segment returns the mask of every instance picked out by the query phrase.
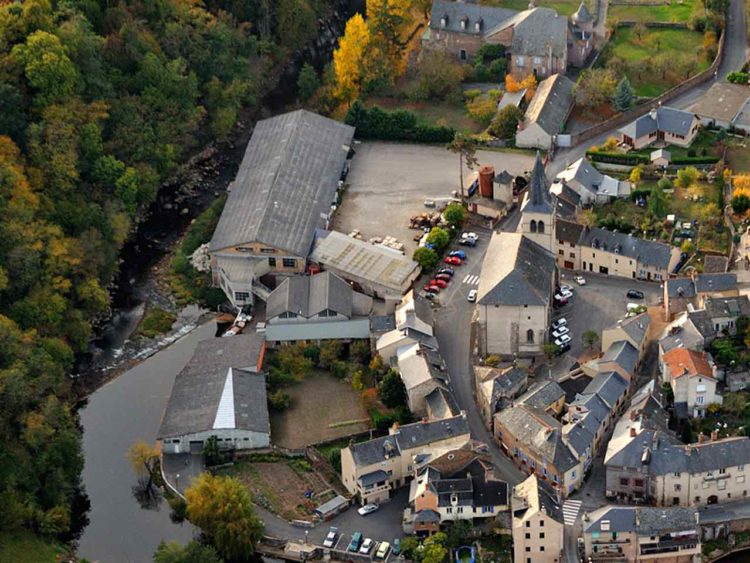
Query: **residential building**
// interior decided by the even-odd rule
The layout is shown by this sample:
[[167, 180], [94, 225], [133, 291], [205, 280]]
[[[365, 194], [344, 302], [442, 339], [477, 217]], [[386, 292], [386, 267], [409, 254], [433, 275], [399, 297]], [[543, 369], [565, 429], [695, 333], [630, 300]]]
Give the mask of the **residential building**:
[[492, 431], [493, 415], [504, 407], [508, 405], [526, 390], [528, 383], [528, 372], [523, 368], [512, 366], [500, 369], [484, 366], [473, 366], [478, 407], [486, 426]]
[[534, 167], [531, 173], [529, 185], [521, 205], [521, 219], [516, 230], [551, 253], [553, 250], [554, 214], [543, 163], [540, 155], [537, 151]]
[[701, 558], [700, 528], [698, 522], [698, 513], [695, 509], [679, 508], [604, 506], [590, 513], [585, 514], [583, 518], [585, 552], [588, 562], [613, 561], [675, 563], [691, 563]]
[[385, 301], [386, 312], [392, 312], [403, 296], [409, 289], [420, 273], [419, 265], [399, 251], [380, 245], [371, 244], [335, 231], [318, 233], [315, 245], [309, 260], [319, 265], [324, 269], [333, 272], [351, 284], [355, 290]]
[[407, 533], [437, 533], [445, 523], [463, 520], [478, 522], [495, 518], [508, 511], [508, 484], [499, 478], [490, 459], [469, 449], [460, 449], [445, 453], [419, 470], [410, 485], [409, 506], [404, 513], [404, 528]]
[[716, 369], [705, 352], [700, 352], [683, 348], [674, 348], [663, 355], [660, 361], [660, 365], [663, 381], [670, 384], [674, 395], [674, 404], [675, 414], [678, 418], [697, 417], [704, 417], [710, 404], [722, 404], [722, 396], [717, 391]]
[[626, 234], [595, 227], [585, 227], [580, 238], [582, 270], [635, 279], [659, 281], [666, 280], [680, 261], [680, 252], [678, 248], [665, 243], [642, 239]]
[[718, 298], [706, 299], [704, 302], [704, 309], [713, 326], [715, 333], [719, 334], [725, 332], [731, 335], [735, 335], [737, 330], [737, 319], [741, 316], [750, 316], [750, 300], [747, 295], [743, 295], [733, 298]]
[[645, 312], [637, 315], [619, 320], [616, 325], [607, 328], [603, 330], [601, 340], [601, 346], [603, 350], [609, 349], [612, 344], [619, 341], [625, 341], [631, 344], [638, 351], [640, 358], [644, 354], [647, 341], [647, 337], [651, 321], [649, 314]]
[[536, 382], [518, 401], [540, 410], [554, 417], [558, 416], [562, 413], [565, 403], [565, 392], [556, 381], [548, 380]]
[[568, 61], [570, 65], [577, 67], [584, 67], [593, 49], [594, 29], [594, 18], [589, 11], [584, 1], [582, 0], [577, 10], [570, 18], [570, 32], [568, 36]]
[[701, 120], [702, 125], [706, 127], [720, 127], [725, 129], [736, 128], [746, 133], [750, 132], [750, 127], [740, 118], [747, 109], [750, 94], [746, 85], [733, 84], [723, 81], [713, 82], [709, 89], [691, 109]]
[[511, 499], [512, 529], [514, 552], [514, 563], [557, 563], [563, 561], [564, 529], [564, 522], [561, 503], [552, 489], [548, 484], [538, 479], [536, 475], [530, 475], [526, 480], [513, 488]]
[[251, 333], [228, 338], [213, 338], [199, 342], [191, 358], [175, 379], [157, 436], [162, 445], [162, 451], [167, 454], [190, 453], [201, 453], [205, 442], [211, 437], [217, 437], [221, 448], [248, 449], [269, 447], [270, 441], [270, 427], [266, 394], [266, 380], [262, 371], [265, 343], [262, 335]]
[[431, 305], [425, 298], [412, 290], [409, 290], [396, 308], [394, 319], [396, 328], [381, 335], [376, 342], [376, 350], [386, 363], [395, 366], [396, 362], [397, 350], [403, 347], [418, 343], [424, 348], [437, 352], [438, 346], [437, 340], [433, 334], [433, 314]]
[[535, 94], [528, 107], [523, 120], [519, 125], [515, 140], [518, 147], [548, 150], [553, 147], [556, 136], [563, 132], [566, 121], [574, 104], [574, 83], [563, 74], [553, 74], [538, 84]]
[[398, 369], [406, 390], [408, 406], [411, 412], [418, 416], [425, 415], [427, 407], [426, 402], [427, 395], [447, 382], [447, 376], [439, 370], [432, 366], [426, 354], [421, 351], [420, 345], [418, 343], [400, 348], [397, 352], [397, 361]]
[[[691, 319], [691, 314], [687, 312], [682, 312], [665, 328], [658, 342], [658, 355], [660, 362], [665, 353], [677, 348], [684, 348], [689, 350], [702, 351], [707, 347], [707, 342], [706, 338], [700, 331], [694, 321], [695, 315]], [[700, 312], [705, 314], [705, 310]]]
[[733, 297], [739, 296], [736, 273], [722, 273], [698, 274], [694, 273], [688, 277], [681, 277], [665, 280], [663, 292], [665, 310], [667, 314], [667, 320], [671, 319], [673, 315], [686, 310], [689, 304], [698, 309], [703, 308], [706, 298]]
[[461, 411], [452, 393], [443, 386], [439, 386], [425, 396], [427, 419], [430, 421], [434, 421], [451, 418], [459, 415]]
[[482, 354], [519, 355], [529, 355], [540, 354], [546, 341], [550, 319], [552, 296], [557, 282], [557, 271], [554, 258], [549, 252], [522, 234], [502, 232], [493, 233], [482, 266], [477, 298], [478, 322]]
[[581, 238], [581, 234], [583, 231], [583, 225], [570, 221], [566, 221], [558, 217], [555, 221], [555, 237], [557, 252], [556, 258], [558, 268], [565, 268], [569, 270], [581, 270], [581, 246], [577, 243]]
[[671, 144], [686, 147], [692, 143], [700, 128], [701, 124], [700, 118], [693, 113], [665, 106], [658, 106], [619, 130], [621, 142], [635, 149], [640, 149], [655, 143]]
[[471, 441], [468, 423], [465, 414], [450, 418], [431, 422], [424, 421], [401, 426], [395, 425], [389, 431], [389, 435], [357, 444], [352, 443], [341, 451], [342, 482], [351, 495], [356, 495], [362, 504], [387, 501], [390, 496], [390, 491], [406, 484], [420, 467], [450, 451], [464, 447]]
[[638, 349], [636, 348], [626, 340], [621, 340], [613, 343], [609, 346], [601, 357], [585, 363], [581, 366], [584, 373], [594, 378], [597, 373], [612, 371], [618, 374], [629, 383], [635, 379], [636, 374], [640, 361], [640, 355]]
[[296, 342], [318, 342], [328, 339], [350, 340], [370, 338], [370, 321], [368, 316], [372, 308], [372, 298], [354, 291], [344, 280], [329, 271], [310, 276], [293, 276], [285, 279], [267, 298], [265, 338], [269, 345]]
[[580, 195], [564, 184], [560, 183], [553, 183], [550, 189], [550, 193], [553, 197], [553, 205], [555, 218], [564, 220], [574, 222], [582, 208]]
[[340, 178], [346, 174], [354, 128], [302, 109], [257, 122], [209, 247], [213, 284], [222, 288], [233, 305], [239, 308], [253, 303], [255, 294], [265, 300], [275, 284], [275, 277], [298, 274], [305, 271], [307, 258], [312, 248], [316, 229], [327, 228], [336, 202], [336, 196]]
[[558, 174], [552, 188], [554, 192], [557, 185], [566, 185], [579, 195], [583, 205], [594, 204], [607, 204], [614, 198], [620, 198], [629, 197], [632, 187], [630, 182], [617, 179], [599, 172], [585, 157], [581, 157]]

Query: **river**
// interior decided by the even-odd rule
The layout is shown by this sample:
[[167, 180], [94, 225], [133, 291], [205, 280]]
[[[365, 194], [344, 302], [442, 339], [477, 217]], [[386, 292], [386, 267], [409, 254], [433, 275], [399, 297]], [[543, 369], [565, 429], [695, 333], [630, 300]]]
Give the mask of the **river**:
[[84, 430], [83, 439], [85, 465], [82, 477], [91, 505], [88, 515], [90, 523], [84, 530], [79, 542], [78, 554], [92, 561], [113, 562], [151, 562], [153, 553], [161, 540], [187, 542], [193, 536], [194, 528], [189, 524], [176, 524], [171, 521], [169, 504], [164, 499], [156, 510], [142, 509], [131, 493], [137, 479], [125, 455], [131, 444], [140, 439], [153, 444], [175, 376], [189, 360], [198, 341], [215, 336], [215, 323], [209, 322], [197, 328], [184, 337], [108, 383], [91, 396], [87, 404], [80, 412], [80, 421]]

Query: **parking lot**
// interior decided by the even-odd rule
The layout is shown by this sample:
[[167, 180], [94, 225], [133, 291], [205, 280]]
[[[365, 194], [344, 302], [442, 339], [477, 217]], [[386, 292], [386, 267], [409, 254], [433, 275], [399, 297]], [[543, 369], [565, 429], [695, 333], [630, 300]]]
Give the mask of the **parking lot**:
[[[423, 212], [434, 210], [424, 207], [424, 200], [450, 197], [452, 191], [459, 190], [458, 156], [442, 147], [394, 143], [364, 142], [354, 146], [356, 151], [347, 180], [348, 187], [341, 206], [334, 217], [334, 228], [344, 234], [358, 228], [364, 238], [392, 236], [405, 244], [407, 255], [411, 255], [418, 244], [412, 240], [417, 231], [408, 228], [410, 217]], [[497, 173], [505, 169], [515, 176], [530, 170], [533, 164], [533, 157], [524, 153], [510, 152], [478, 151], [477, 156], [480, 165], [493, 165]], [[471, 172], [467, 168], [464, 172], [464, 180], [467, 187]]]

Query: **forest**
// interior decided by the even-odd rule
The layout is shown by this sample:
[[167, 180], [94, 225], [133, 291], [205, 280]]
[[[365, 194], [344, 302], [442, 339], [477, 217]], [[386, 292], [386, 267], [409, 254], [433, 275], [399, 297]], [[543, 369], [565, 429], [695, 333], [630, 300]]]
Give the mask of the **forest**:
[[210, 141], [227, 141], [242, 110], [256, 110], [277, 79], [278, 69], [318, 31], [318, 19], [330, 6], [331, 0], [31, 0], [21, 2], [0, 0], [0, 445], [0, 532], [24, 529], [51, 536], [67, 534], [71, 526], [71, 503], [78, 487], [83, 463], [80, 432], [72, 408], [75, 399], [68, 374], [73, 367], [76, 354], [86, 350], [94, 322], [108, 315], [108, 288], [117, 270], [118, 253], [144, 209], [152, 202], [162, 182], [188, 157]]

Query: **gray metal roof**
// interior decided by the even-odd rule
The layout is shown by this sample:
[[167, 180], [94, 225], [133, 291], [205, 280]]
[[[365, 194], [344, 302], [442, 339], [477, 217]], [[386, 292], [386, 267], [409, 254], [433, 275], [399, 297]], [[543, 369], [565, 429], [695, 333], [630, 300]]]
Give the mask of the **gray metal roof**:
[[[452, 32], [479, 35], [494, 28], [503, 22], [519, 13], [515, 10], [465, 2], [455, 2], [444, 0], [433, 0], [432, 7], [430, 28], [438, 31], [442, 29]], [[441, 27], [442, 18], [447, 18], [446, 27]], [[477, 32], [475, 25], [478, 21], [481, 22], [479, 31]], [[465, 29], [461, 27], [461, 20], [465, 20]]]
[[[619, 130], [619, 132], [634, 139], [647, 135], [656, 131], [662, 131], [677, 135], [689, 136], [690, 131], [690, 127], [695, 117], [695, 114], [666, 106], [661, 106], [638, 118], [634, 121]], [[654, 110], [656, 119], [653, 116]]]
[[691, 109], [696, 114], [702, 117], [721, 120], [721, 121], [732, 122], [741, 111], [750, 96], [747, 86], [720, 81], [714, 83], [709, 89], [698, 101]]
[[290, 312], [300, 317], [310, 318], [326, 310], [330, 310], [347, 317], [352, 317], [352, 308], [353, 290], [346, 282], [336, 275], [329, 272], [324, 272], [311, 276], [294, 276], [286, 278], [269, 296], [267, 300], [266, 318], [270, 320], [285, 312]]
[[711, 274], [700, 274], [695, 277], [695, 285], [696, 291], [700, 293], [711, 292], [721, 292], [736, 289], [737, 285], [737, 275], [734, 273], [715, 273]]
[[209, 247], [212, 252], [244, 243], [257, 242], [288, 252], [295, 256], [306, 257], [311, 249], [316, 228], [324, 226], [324, 218], [328, 214], [334, 201], [339, 179], [345, 164], [354, 133], [353, 127], [304, 110], [298, 110], [258, 122], [246, 150], [236, 178]]
[[647, 266], [655, 266], [663, 268], [668, 268], [672, 255], [673, 247], [669, 244], [637, 238], [633, 236], [596, 227], [584, 228], [580, 241], [581, 245], [623, 255], [623, 256], [634, 259]]
[[[227, 427], [258, 432], [270, 433], [270, 428], [267, 404], [265, 375], [254, 373], [264, 351], [264, 340], [262, 335], [251, 333], [228, 338], [212, 338], [199, 342], [188, 363], [176, 377], [158, 434], [159, 439], [208, 431]], [[220, 404], [225, 410], [219, 417]]]
[[698, 524], [696, 518], [697, 511], [693, 508], [671, 507], [667, 508], [647, 507], [637, 507], [639, 519], [638, 531], [640, 535], [658, 536], [678, 531], [697, 530]]
[[498, 232], [493, 234], [482, 265], [477, 302], [482, 305], [549, 305], [553, 288], [556, 265], [553, 255], [541, 246], [518, 233]]
[[541, 156], [539, 151], [537, 151], [534, 166], [531, 174], [530, 183], [521, 208], [522, 212], [527, 212], [548, 214], [552, 214], [552, 204], [547, 181]]
[[428, 394], [425, 397], [428, 411], [433, 419], [449, 418], [460, 414], [460, 409], [452, 393], [440, 385], [434, 389]]
[[381, 470], [377, 470], [363, 475], [358, 479], [362, 486], [366, 487], [374, 484], [379, 482], [383, 482], [388, 480], [388, 475], [385, 471]]
[[614, 408], [618, 400], [627, 393], [628, 388], [628, 384], [618, 373], [609, 371], [611, 372], [598, 372], [583, 392], [585, 394], [596, 394], [607, 406], [611, 412]]
[[713, 324], [706, 310], [700, 310], [696, 311], [688, 312], [688, 317], [689, 321], [704, 338], [710, 338], [716, 335], [716, 332]]
[[612, 362], [622, 367], [627, 373], [634, 374], [639, 358], [638, 350], [632, 346], [628, 341], [617, 341], [610, 345], [610, 346], [599, 361], [599, 365], [608, 362]]
[[695, 297], [695, 286], [692, 279], [688, 277], [683, 277], [679, 278], [675, 278], [666, 280], [667, 293], [670, 298], [690, 298]]
[[554, 74], [539, 83], [535, 94], [527, 109], [524, 121], [524, 127], [534, 123], [538, 124], [548, 135], [555, 135], [561, 133], [564, 124], [574, 100], [574, 83], [566, 77], [560, 74]]

